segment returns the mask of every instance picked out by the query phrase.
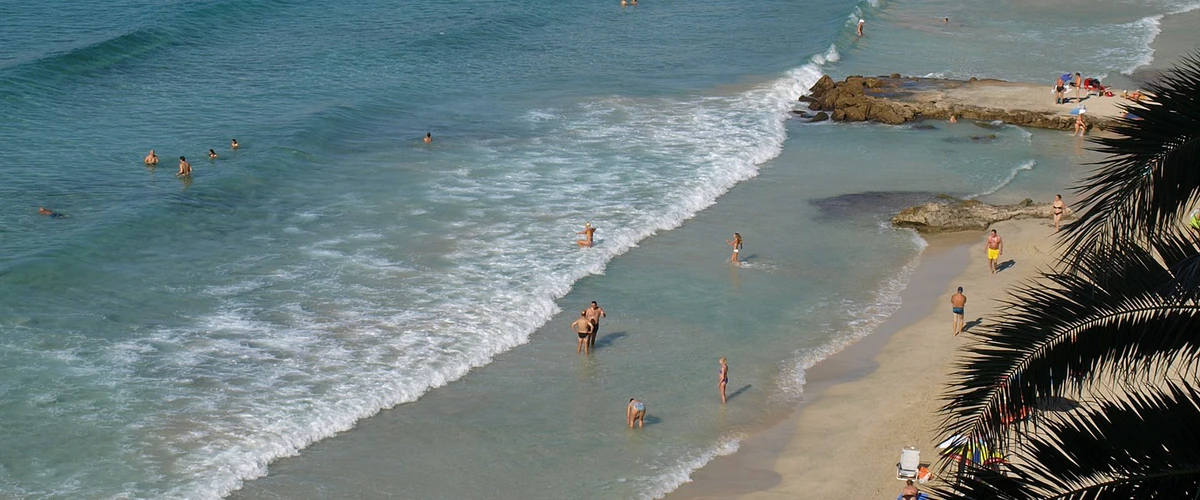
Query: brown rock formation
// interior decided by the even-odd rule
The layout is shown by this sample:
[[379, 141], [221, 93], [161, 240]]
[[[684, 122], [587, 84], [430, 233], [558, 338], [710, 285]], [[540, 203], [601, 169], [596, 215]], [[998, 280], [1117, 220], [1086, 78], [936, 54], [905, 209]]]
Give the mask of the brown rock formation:
[[[934, 202], [904, 209], [892, 218], [892, 225], [911, 228], [923, 233], [951, 232], [972, 230], [979, 231], [985, 230], [994, 223], [1012, 219], [1041, 218], [1052, 219], [1053, 214], [1051, 203], [1035, 204], [1030, 198], [1019, 203], [1010, 205], [991, 205], [974, 200], [959, 200]], [[1067, 218], [1071, 215], [1069, 209], [1063, 218]]]

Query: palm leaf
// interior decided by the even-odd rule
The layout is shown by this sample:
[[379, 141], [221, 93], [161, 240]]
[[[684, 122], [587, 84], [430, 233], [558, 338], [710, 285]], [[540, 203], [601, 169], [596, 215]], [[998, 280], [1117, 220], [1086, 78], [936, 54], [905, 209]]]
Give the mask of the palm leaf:
[[1097, 151], [1109, 154], [1076, 190], [1081, 196], [1082, 209], [1076, 221], [1068, 224], [1064, 245], [1068, 249], [1064, 258], [1072, 271], [1081, 267], [1078, 259], [1086, 255], [1103, 254], [1132, 242], [1153, 241], [1177, 226], [1200, 193], [1200, 114], [1200, 52], [1183, 57], [1175, 67], [1163, 73], [1160, 80], [1147, 86], [1154, 99], [1122, 106], [1126, 110], [1137, 114], [1142, 120], [1123, 120], [1111, 129], [1117, 136], [1092, 139]]
[[1142, 392], [1108, 399], [1045, 422], [1041, 430], [1015, 452], [1016, 461], [1009, 467], [1011, 474], [1007, 477], [980, 470], [972, 476], [964, 476], [955, 484], [948, 484], [935, 490], [935, 498], [1060, 498], [1064, 499], [1135, 498], [1187, 499], [1200, 494], [1200, 431], [1194, 423], [1200, 422], [1200, 395], [1192, 385], [1185, 383], [1181, 385], [1168, 384], [1164, 390], [1146, 386]]

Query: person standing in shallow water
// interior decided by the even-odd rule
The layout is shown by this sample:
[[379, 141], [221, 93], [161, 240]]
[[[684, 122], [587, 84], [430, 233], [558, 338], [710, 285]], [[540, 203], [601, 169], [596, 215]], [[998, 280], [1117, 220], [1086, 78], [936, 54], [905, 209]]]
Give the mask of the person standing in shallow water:
[[154, 150], [150, 150], [148, 154], [144, 159], [145, 165], [150, 166], [156, 166], [159, 160], [156, 155]]
[[590, 354], [590, 349], [589, 340], [593, 332], [593, 326], [590, 320], [586, 316], [586, 311], [584, 311], [579, 318], [571, 324], [572, 330], [578, 335], [577, 354], [583, 352], [585, 355]]
[[594, 346], [599, 328], [599, 322], [601, 317], [606, 317], [605, 311], [599, 307], [596, 301], [592, 301], [589, 308], [584, 310], [582, 313], [589, 321], [592, 327], [588, 339], [589, 346]]
[[1060, 228], [1060, 221], [1065, 209], [1065, 203], [1062, 201], [1061, 194], [1056, 194], [1054, 202], [1052, 203], [1054, 228], [1057, 233]]
[[635, 398], [631, 398], [627, 407], [626, 415], [628, 428], [633, 428], [636, 421], [639, 428], [644, 428], [644, 420], [646, 413], [646, 409], [644, 403]]
[[735, 263], [739, 263], [739, 254], [743, 244], [743, 240], [740, 234], [735, 232], [733, 236], [733, 240], [726, 240], [728, 245], [730, 245], [733, 249], [730, 262]]
[[184, 156], [179, 156], [179, 171], [176, 176], [183, 177], [189, 177], [191, 174], [191, 166]]
[[857, 24], [856, 30], [856, 34], [860, 37], [864, 35], [863, 31], [865, 22], [865, 20], [861, 19], [860, 19]]
[[719, 390], [721, 398], [723, 404], [725, 404], [727, 400], [726, 391], [728, 380], [728, 373], [729, 369], [725, 356], [718, 359], [720, 364], [719, 373]]
[[958, 287], [956, 292], [951, 298], [953, 318], [953, 324], [954, 336], [957, 336], [962, 330], [964, 326], [964, 312], [965, 304], [967, 299], [963, 293], [963, 287]]

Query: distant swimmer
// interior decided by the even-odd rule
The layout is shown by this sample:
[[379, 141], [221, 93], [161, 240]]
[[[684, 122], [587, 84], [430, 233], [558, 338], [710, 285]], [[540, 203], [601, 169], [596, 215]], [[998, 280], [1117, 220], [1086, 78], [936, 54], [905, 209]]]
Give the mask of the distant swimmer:
[[719, 390], [721, 397], [722, 403], [725, 404], [727, 400], [726, 393], [726, 388], [728, 381], [728, 375], [729, 369], [726, 357], [719, 358], [720, 365], [719, 372]]
[[964, 325], [964, 309], [967, 299], [963, 293], [963, 287], [958, 287], [956, 293], [951, 298], [953, 318], [953, 324], [954, 336], [957, 336], [961, 332]]
[[997, 261], [1003, 250], [1003, 243], [1001, 237], [999, 237], [995, 229], [992, 229], [987, 241], [987, 255], [990, 269], [992, 274], [996, 274], [997, 270]]
[[863, 32], [865, 21], [866, 20], [860, 19], [857, 24], [856, 32], [859, 37], [863, 36]]
[[39, 209], [38, 214], [45, 215], [57, 219], [62, 218], [66, 218], [68, 215], [58, 213], [40, 206]]
[[210, 149], [208, 155], [209, 160], [214, 160], [218, 158], [218, 156], [213, 149]]
[[953, 114], [951, 114], [949, 118], [949, 122], [952, 123], [957, 123], [957, 119], [955, 115]]
[[606, 317], [606, 313], [603, 309], [599, 307], [596, 301], [592, 301], [590, 307], [582, 312], [592, 325], [592, 328], [589, 335], [589, 345], [594, 346], [599, 327], [600, 318]]
[[1065, 203], [1062, 201], [1061, 194], [1056, 194], [1054, 202], [1052, 203], [1053, 215], [1053, 220], [1056, 233], [1059, 231], [1060, 223], [1061, 218], [1065, 210]]
[[632, 5], [636, 6], [637, 4], [637, 0], [631, 0], [629, 1], [630, 5]]
[[184, 156], [179, 156], [179, 171], [176, 176], [182, 177], [186, 177], [191, 175], [191, 166]]
[[572, 330], [578, 335], [577, 354], [581, 352], [585, 354], [590, 354], [590, 345], [588, 341], [593, 333], [593, 326], [591, 322], [586, 316], [586, 311], [582, 311], [579, 319], [575, 320], [571, 325]]
[[424, 144], [425, 143], [430, 143], [433, 141], [431, 132], [430, 132], [426, 134], [426, 135], [423, 139]]
[[156, 155], [154, 150], [150, 150], [148, 154], [144, 159], [144, 163], [148, 166], [153, 166], [157, 165], [159, 160]]
[[240, 146], [236, 139], [231, 139], [231, 149], [237, 150]]
[[585, 235], [585, 239], [581, 240], [576, 240], [577, 245], [580, 247], [592, 247], [594, 243], [594, 233], [596, 229], [591, 226], [589, 221], [585, 225], [584, 230], [576, 233], [577, 234]]
[[948, 25], [949, 19], [947, 16], [945, 19], [944, 17], [944, 25]]
[[644, 428], [644, 420], [646, 413], [645, 404], [635, 398], [631, 398], [628, 405], [626, 414], [627, 418], [627, 426], [632, 429], [636, 421], [639, 428]]
[[625, 0], [621, 0], [621, 6], [623, 7], [627, 6], [627, 1]]
[[733, 250], [730, 262], [735, 263], [739, 263], [739, 253], [742, 248], [743, 242], [742, 238], [739, 233], [735, 232], [733, 236], [733, 240], [726, 240], [728, 245], [733, 246]]

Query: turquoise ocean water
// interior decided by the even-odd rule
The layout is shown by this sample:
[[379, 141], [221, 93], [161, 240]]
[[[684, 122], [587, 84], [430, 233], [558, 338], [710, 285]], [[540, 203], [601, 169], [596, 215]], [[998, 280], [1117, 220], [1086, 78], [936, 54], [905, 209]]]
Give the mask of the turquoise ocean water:
[[[943, 1], [645, 1], [622, 9], [618, 2], [360, 2], [350, 5], [262, 0], [154, 2], [59, 1], [0, 4], [0, 385], [0, 498], [656, 498], [686, 481], [690, 472], [803, 401], [803, 369], [871, 330], [891, 312], [924, 243], [913, 234], [886, 227], [888, 212], [943, 192], [1006, 201], [1030, 195], [1047, 199], [1079, 173], [1083, 147], [1063, 134], [988, 124], [936, 124], [936, 129], [803, 123], [790, 117], [796, 98], [823, 74], [914, 74], [1053, 82], [1056, 74], [1075, 70], [1132, 88], [1127, 74], [1153, 60], [1149, 45], [1163, 16], [1200, 7], [1194, 0], [1025, 2]], [[607, 309], [595, 355], [577, 357], [567, 325], [591, 299]], [[631, 396], [648, 402], [647, 428], [632, 433], [623, 428], [623, 407]], [[720, 407], [715, 388], [718, 356], [731, 359], [730, 405]], [[726, 240], [736, 230], [745, 237], [744, 266], [729, 266]], [[571, 241], [587, 220], [598, 227], [596, 247], [580, 251]], [[181, 154], [194, 165], [190, 182], [173, 176]], [[154, 170], [140, 164], [150, 148], [163, 160]], [[58, 220], [36, 214], [39, 205], [70, 215]], [[851, 33], [857, 18], [867, 19], [866, 38]]]

